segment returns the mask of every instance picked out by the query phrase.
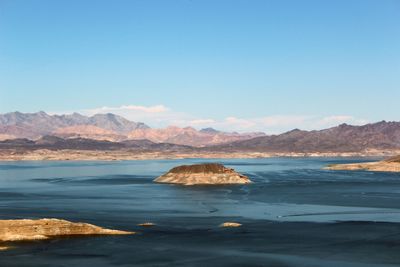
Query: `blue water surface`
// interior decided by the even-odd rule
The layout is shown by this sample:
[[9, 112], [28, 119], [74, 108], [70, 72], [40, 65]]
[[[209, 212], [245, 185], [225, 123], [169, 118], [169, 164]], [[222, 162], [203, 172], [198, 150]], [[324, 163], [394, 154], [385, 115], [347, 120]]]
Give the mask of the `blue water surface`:
[[[364, 162], [372, 159], [348, 158], [267, 158], [263, 159], [206, 159], [123, 161], [83, 161], [75, 162], [51, 161], [0, 162], [0, 219], [35, 218], [59, 218], [92, 223], [103, 227], [136, 231], [136, 235], [64, 238], [47, 241], [19, 243], [15, 249], [0, 252], [0, 266], [400, 266], [400, 175], [395, 173], [356, 171], [330, 171], [321, 169], [331, 163]], [[219, 162], [249, 176], [254, 183], [248, 185], [220, 186], [184, 186], [152, 183], [155, 178], [177, 165], [198, 163], [203, 162]], [[243, 227], [232, 229], [219, 228], [219, 224], [228, 221], [243, 223]], [[148, 229], [136, 225], [144, 222], [152, 222], [157, 225]]]

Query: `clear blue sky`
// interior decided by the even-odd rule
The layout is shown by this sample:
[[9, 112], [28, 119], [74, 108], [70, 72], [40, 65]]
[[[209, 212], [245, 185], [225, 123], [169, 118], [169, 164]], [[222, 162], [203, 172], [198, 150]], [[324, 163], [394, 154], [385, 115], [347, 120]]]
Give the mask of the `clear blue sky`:
[[42, 110], [54, 112], [77, 111], [105, 106], [137, 105], [144, 106], [164, 105], [175, 112], [184, 112], [199, 118], [210, 118], [218, 120], [231, 116], [239, 118], [252, 118], [279, 115], [292, 116], [296, 115], [319, 116], [347, 115], [370, 121], [382, 120], [400, 120], [400, 0], [337, 0], [333, 1], [289, 0], [227, 0], [126, 1], [74, 0], [0, 0], [0, 113], [15, 111], [31, 112]]

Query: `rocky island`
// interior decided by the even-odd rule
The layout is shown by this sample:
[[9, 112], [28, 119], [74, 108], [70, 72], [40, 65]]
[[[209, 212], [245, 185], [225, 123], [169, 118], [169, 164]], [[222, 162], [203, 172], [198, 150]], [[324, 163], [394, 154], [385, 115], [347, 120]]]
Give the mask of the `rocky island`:
[[107, 229], [87, 223], [76, 223], [59, 219], [38, 219], [34, 220], [28, 219], [18, 219], [14, 220], [0, 220], [0, 251], [9, 248], [11, 242], [41, 240], [65, 236], [92, 235], [121, 235], [134, 234], [134, 232]]
[[170, 170], [170, 171], [154, 180], [155, 182], [160, 183], [180, 184], [185, 185], [211, 185], [234, 184], [245, 184], [252, 183], [248, 177], [238, 173], [232, 169], [216, 163], [205, 163], [207, 164], [184, 165], [176, 167]]
[[345, 164], [335, 164], [327, 166], [325, 169], [332, 170], [359, 170], [374, 171], [395, 172], [400, 172], [400, 156], [396, 156], [388, 159], [376, 162], [357, 163]]

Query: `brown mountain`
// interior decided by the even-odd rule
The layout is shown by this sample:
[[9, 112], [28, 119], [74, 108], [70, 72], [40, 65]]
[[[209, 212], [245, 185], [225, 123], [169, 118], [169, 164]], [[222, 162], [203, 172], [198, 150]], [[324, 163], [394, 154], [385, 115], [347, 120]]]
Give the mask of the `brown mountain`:
[[193, 147], [164, 143], [155, 143], [148, 140], [130, 140], [119, 142], [113, 142], [105, 140], [97, 140], [82, 138], [73, 138], [65, 139], [55, 136], [44, 136], [36, 140], [30, 140], [25, 138], [0, 141], [0, 149], [34, 150], [39, 149], [60, 150], [64, 149], [87, 150], [97, 150], [101, 151], [110, 150], [121, 150], [144, 151], [192, 151]]
[[126, 139], [126, 137], [114, 131], [104, 129], [96, 126], [90, 125], [78, 125], [74, 126], [71, 126], [59, 128], [55, 130], [52, 134], [59, 137], [66, 138], [83, 138], [97, 140], [118, 141]]
[[[42, 136], [52, 134], [62, 128], [74, 126], [80, 126], [84, 125], [97, 127], [107, 131], [115, 133], [117, 135], [124, 135], [136, 129], [144, 128], [148, 128], [148, 126], [140, 122], [133, 122], [114, 114], [99, 114], [89, 117], [76, 113], [65, 115], [50, 115], [42, 111], [35, 113], [27, 113], [15, 112], [3, 114], [0, 114], [0, 134], [7, 135], [16, 138], [23, 138], [36, 139]], [[85, 129], [83, 135], [88, 134], [87, 129]], [[79, 135], [81, 129], [77, 129], [77, 135]], [[61, 131], [61, 135], [63, 135], [62, 130]], [[72, 133], [69, 130], [68, 133]]]
[[[362, 153], [370, 151], [383, 151], [388, 153], [392, 153], [400, 151], [400, 122], [387, 122], [383, 121], [377, 123], [369, 124], [362, 126], [354, 126], [343, 124], [336, 127], [318, 131], [303, 131], [296, 129], [279, 135], [263, 136], [254, 138], [247, 140], [237, 141], [230, 143], [197, 148], [192, 146], [174, 144], [163, 142], [158, 138], [156, 143], [148, 140], [127, 140], [115, 142], [104, 140], [97, 140], [85, 138], [69, 138], [65, 139], [54, 136], [45, 136], [35, 141], [27, 139], [17, 139], [0, 141], [0, 149], [11, 149], [32, 150], [45, 148], [50, 150], [69, 149], [92, 150], [119, 150], [146, 151], [162, 152], [169, 151], [204, 153], [211, 152], [254, 152], [277, 153], [311, 153], [315, 152], [328, 153], [342, 153], [349, 152]], [[180, 128], [178, 131], [190, 136], [187, 132], [192, 133], [195, 139], [199, 131], [192, 129]]]
[[381, 122], [369, 124], [361, 126], [353, 126], [344, 124], [328, 129], [316, 131], [304, 131], [296, 129], [279, 135], [275, 135], [259, 137], [248, 140], [235, 142], [225, 145], [215, 146], [211, 149], [235, 151], [249, 151], [272, 152], [298, 152], [302, 153], [313, 152], [361, 152], [369, 149], [390, 150], [400, 149], [400, 122], [391, 122], [381, 121]]
[[132, 139], [133, 140], [141, 140], [146, 139], [156, 143], [168, 143], [180, 145], [187, 145], [199, 147], [249, 139], [259, 136], [263, 136], [263, 133], [248, 133], [244, 134], [221, 132], [211, 128], [207, 128], [199, 131], [191, 127], [180, 128], [172, 126], [164, 129], [152, 129], [143, 123], [130, 121], [120, 116], [109, 113], [107, 114], [99, 114], [89, 117], [76, 113], [68, 115], [50, 115], [42, 111], [35, 113], [26, 113], [14, 112], [0, 115], [0, 140], [13, 139], [17, 138], [38, 139], [44, 136], [49, 135], [57, 136], [64, 139], [73, 138], [80, 138], [98, 140], [104, 140], [116, 142]]
[[[40, 138], [47, 140], [44, 136], [51, 135], [59, 137], [58, 143], [52, 146], [56, 148], [77, 148], [81, 146], [93, 149], [113, 149], [126, 148], [130, 141], [133, 146], [154, 150], [170, 149], [175, 144], [174, 150], [189, 146], [202, 148], [201, 151], [232, 151], [269, 152], [288, 153], [292, 152], [301, 153], [324, 152], [362, 152], [368, 150], [400, 150], [400, 122], [388, 122], [384, 121], [360, 126], [353, 126], [345, 124], [327, 129], [315, 131], [304, 131], [297, 129], [282, 134], [266, 136], [262, 133], [251, 133], [245, 134], [221, 132], [211, 128], [203, 129], [199, 131], [191, 127], [180, 128], [172, 126], [164, 129], [152, 129], [142, 123], [132, 122], [114, 114], [99, 114], [89, 117], [76, 113], [68, 115], [49, 115], [43, 112], [33, 113], [26, 113], [15, 112], [0, 115], [0, 140], [16, 138], [39, 139], [38, 143], [34, 142], [35, 147], [42, 146]], [[11, 148], [13, 144], [19, 143], [19, 147], [33, 145], [19, 139], [14, 142], [6, 142], [2, 145]]]
[[162, 142], [183, 145], [188, 145], [198, 147], [227, 143], [242, 140], [247, 140], [255, 137], [262, 136], [266, 135], [263, 133], [247, 133], [243, 134], [223, 132], [210, 128], [203, 129], [199, 131], [191, 127], [180, 128], [175, 126], [171, 126], [164, 129], [137, 129], [128, 134], [128, 139], [146, 139], [158, 143]]

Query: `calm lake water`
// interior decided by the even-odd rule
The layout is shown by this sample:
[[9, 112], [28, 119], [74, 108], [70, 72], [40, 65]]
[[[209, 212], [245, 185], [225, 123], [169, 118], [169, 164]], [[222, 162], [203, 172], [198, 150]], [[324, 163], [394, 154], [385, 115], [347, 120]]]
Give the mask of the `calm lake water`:
[[[361, 162], [367, 159], [313, 158], [272, 158], [266, 159], [205, 160], [201, 159], [104, 162], [0, 162], [0, 219], [48, 217], [87, 222], [109, 228], [138, 231], [137, 235], [67, 238], [45, 241], [21, 243], [16, 249], [0, 252], [0, 266], [97, 266], [308, 266], [400, 266], [400, 174], [390, 173], [331, 171], [321, 170], [323, 166], [333, 163]], [[153, 179], [175, 166], [202, 162], [220, 162], [249, 176], [255, 182], [250, 185], [226, 186], [203, 186], [189, 187], [152, 183]], [[226, 221], [234, 221], [244, 224], [239, 228], [222, 229], [217, 226]], [[155, 222], [157, 226], [144, 229], [135, 225], [146, 221]]]

